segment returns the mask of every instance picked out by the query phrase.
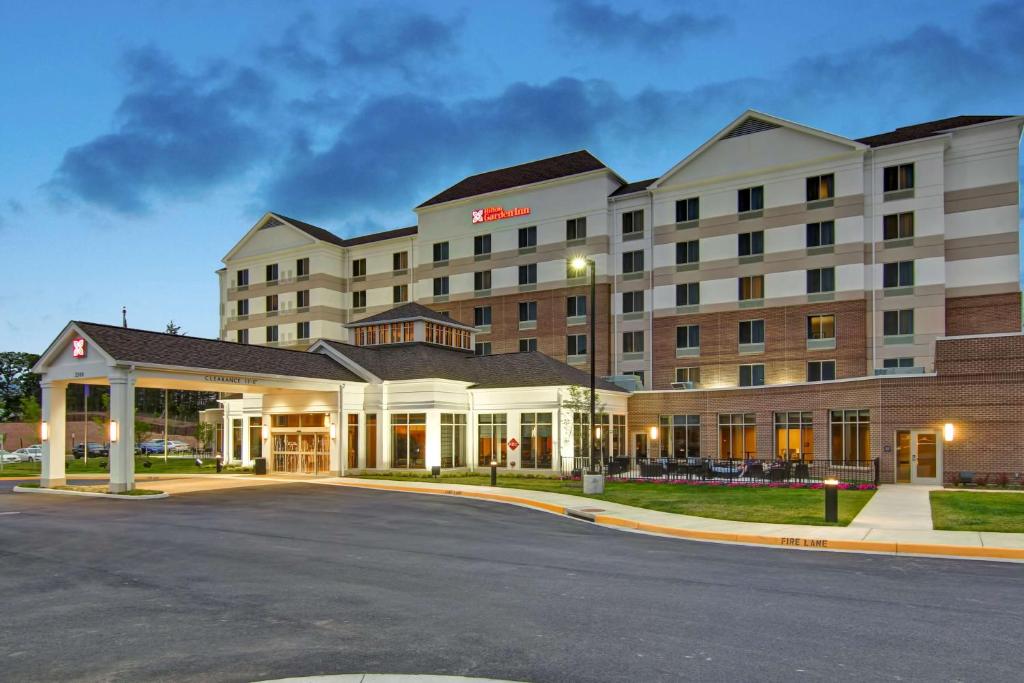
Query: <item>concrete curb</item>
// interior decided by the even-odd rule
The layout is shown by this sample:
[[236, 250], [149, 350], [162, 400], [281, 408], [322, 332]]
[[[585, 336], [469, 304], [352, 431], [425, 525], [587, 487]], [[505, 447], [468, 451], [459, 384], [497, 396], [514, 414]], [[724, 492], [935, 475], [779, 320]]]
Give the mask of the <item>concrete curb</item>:
[[128, 495], [80, 491], [30, 487], [15, 486], [12, 492], [21, 493], [31, 493], [51, 495], [63, 495], [83, 497], [90, 497], [108, 499], [131, 500], [136, 501], [155, 500], [168, 498], [170, 494], [164, 492], [148, 495]]
[[1024, 548], [1012, 548], [981, 546], [968, 546], [889, 541], [870, 541], [805, 537], [790, 537], [721, 532], [656, 525], [604, 514], [592, 514], [572, 508], [512, 495], [446, 488], [429, 489], [398, 484], [390, 485], [379, 482], [334, 482], [326, 482], [332, 485], [379, 490], [473, 498], [522, 506], [593, 522], [602, 526], [690, 540], [802, 550], [852, 552], [906, 556], [923, 556], [950, 559], [977, 559], [1024, 562]]

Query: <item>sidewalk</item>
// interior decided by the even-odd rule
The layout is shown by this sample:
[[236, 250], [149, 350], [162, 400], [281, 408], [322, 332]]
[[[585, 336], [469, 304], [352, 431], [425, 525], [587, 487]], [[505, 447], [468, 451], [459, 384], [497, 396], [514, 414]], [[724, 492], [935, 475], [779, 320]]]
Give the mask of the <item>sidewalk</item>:
[[882, 485], [849, 526], [863, 528], [909, 530], [933, 530], [930, 500], [930, 491], [942, 490], [942, 487], [904, 484], [898, 485], [887, 484]]

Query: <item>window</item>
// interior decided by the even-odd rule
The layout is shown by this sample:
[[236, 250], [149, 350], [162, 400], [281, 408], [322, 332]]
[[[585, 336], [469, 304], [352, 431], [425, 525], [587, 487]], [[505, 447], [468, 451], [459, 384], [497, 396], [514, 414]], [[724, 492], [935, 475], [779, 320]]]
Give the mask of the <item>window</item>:
[[537, 231], [536, 226], [522, 227], [518, 231], [518, 245], [520, 249], [532, 247], [536, 246]]
[[622, 310], [623, 314], [636, 313], [644, 311], [644, 292], [642, 291], [622, 292]]
[[834, 185], [834, 174], [824, 174], [824, 175], [808, 177], [806, 180], [807, 202], [833, 198], [835, 196]]
[[309, 339], [310, 335], [310, 323], [307, 321], [303, 322], [296, 323], [296, 335], [297, 339]]
[[[588, 433], [592, 433], [589, 428], [590, 422], [589, 412], [578, 412], [573, 414], [573, 440], [576, 457], [586, 457], [587, 453], [585, 442]], [[609, 416], [605, 413], [597, 413], [596, 418], [596, 426], [602, 430], [600, 435], [594, 434], [593, 451], [594, 455], [608, 455], [609, 437]], [[612, 439], [613, 442], [616, 438], [613, 432]]]
[[739, 386], [743, 387], [756, 386], [763, 386], [765, 383], [765, 368], [764, 364], [745, 364], [739, 366]]
[[696, 282], [692, 283], [676, 284], [676, 306], [690, 306], [699, 305], [700, 301], [700, 283]]
[[738, 281], [738, 295], [740, 300], [755, 300], [764, 298], [764, 275], [756, 275], [752, 276], [740, 277]]
[[644, 349], [644, 333], [641, 331], [631, 331], [622, 333], [622, 351], [624, 354], [629, 353], [642, 353]]
[[301, 309], [304, 308], [308, 308], [310, 304], [310, 290], [300, 290], [296, 292], [296, 307]]
[[366, 258], [361, 258], [359, 259], [354, 259], [352, 262], [352, 277], [366, 277]]
[[625, 274], [640, 272], [644, 271], [644, 255], [642, 249], [623, 253], [622, 258], [622, 272]]
[[765, 322], [762, 318], [757, 320], [747, 320], [739, 322], [739, 344], [756, 344], [764, 343]]
[[491, 234], [484, 234], [482, 235], [478, 235], [474, 237], [474, 256], [486, 255], [491, 253]]
[[813, 416], [811, 412], [777, 412], [775, 416], [775, 433], [776, 457], [785, 460], [796, 460], [813, 461], [814, 455]]
[[676, 349], [699, 349], [700, 345], [700, 327], [696, 324], [677, 326], [676, 332], [677, 339], [676, 344]]
[[913, 357], [901, 357], [899, 358], [889, 358], [883, 360], [883, 368], [909, 368], [914, 366], [914, 361]]
[[763, 186], [747, 188], [738, 190], [737, 198], [738, 202], [738, 212], [742, 213], [759, 210], [763, 209]]
[[393, 286], [393, 303], [402, 303], [408, 301], [408, 285], [404, 284]]
[[518, 308], [519, 322], [536, 322], [537, 318], [537, 301], [524, 301], [518, 303]]
[[700, 415], [660, 415], [659, 419], [660, 435], [660, 457], [679, 459], [700, 457]]
[[698, 220], [700, 216], [699, 205], [699, 198], [695, 197], [676, 201], [676, 222], [679, 223]]
[[887, 167], [883, 170], [883, 192], [889, 192], [914, 188], [914, 163]]
[[811, 269], [807, 270], [807, 293], [814, 293], [833, 292], [835, 289], [835, 271], [834, 267], [824, 267], [826, 268]]
[[298, 277], [308, 277], [310, 273], [310, 259], [307, 257], [297, 259], [296, 264], [296, 273]]
[[271, 325], [266, 327], [266, 342], [277, 342], [279, 337], [278, 325]]
[[553, 441], [552, 413], [522, 413], [520, 421], [521, 427], [521, 467], [530, 469], [545, 468], [550, 469], [552, 465]]
[[675, 369], [675, 382], [689, 382], [699, 386], [700, 380], [700, 368], [696, 366], [690, 366], [688, 367], [680, 367]]
[[833, 465], [855, 465], [866, 466], [870, 461], [870, 411], [866, 409], [860, 410], [831, 410], [831, 440], [832, 444], [831, 461]]
[[566, 241], [581, 240], [587, 238], [587, 217], [571, 218], [566, 221]]
[[449, 243], [446, 241], [433, 244], [433, 263], [441, 263], [449, 261]]
[[835, 379], [835, 360], [827, 361], [809, 361], [807, 364], [807, 382], [831, 381]]
[[747, 413], [743, 414], [719, 414], [718, 418], [720, 447], [718, 456], [723, 459], [745, 459], [754, 457], [757, 453], [756, 438], [756, 418], [754, 413]]
[[275, 295], [269, 295], [265, 297], [265, 309], [268, 313], [275, 312], [279, 310], [279, 299], [278, 295], [274, 294]]
[[883, 334], [886, 336], [909, 335], [914, 334], [914, 310], [912, 309], [884, 311], [883, 315]]
[[502, 467], [507, 465], [507, 448], [506, 444], [507, 424], [507, 414], [479, 414], [478, 419], [478, 464], [482, 467], [489, 467], [492, 460]]
[[478, 271], [474, 273], [474, 290], [476, 291], [491, 290], [491, 273], [490, 269], [485, 271]]
[[694, 264], [699, 263], [700, 257], [699, 240], [691, 240], [676, 243], [676, 265]]
[[518, 266], [518, 280], [520, 285], [536, 284], [537, 280], [537, 264], [528, 264]]
[[886, 240], [910, 238], [914, 236], [914, 212], [905, 212], [903, 213], [886, 215], [883, 219], [883, 239]]
[[481, 326], [488, 326], [492, 324], [492, 310], [491, 306], [474, 307], [474, 325], [478, 327]]
[[763, 254], [764, 252], [764, 231], [756, 231], [748, 233], [740, 233], [738, 236], [738, 255], [742, 257]]
[[441, 276], [433, 279], [433, 296], [445, 296], [449, 294], [449, 276]]
[[533, 352], [537, 351], [537, 338], [523, 338], [519, 340], [519, 352]]
[[883, 287], [887, 288], [898, 287], [908, 287], [914, 285], [914, 261], [902, 261], [900, 262], [886, 263], [883, 267]]
[[642, 209], [622, 213], [622, 232], [624, 236], [631, 235], [642, 234], [644, 229], [644, 211]]
[[587, 315], [587, 297], [582, 295], [581, 295], [567, 297], [567, 307], [566, 314], [568, 318], [579, 317], [583, 317]]
[[237, 302], [236, 306], [237, 308], [237, 316], [247, 316], [249, 313], [249, 299], [242, 299]]
[[491, 355], [492, 347], [491, 342], [476, 342], [474, 347], [474, 351], [475, 355], [482, 356], [487, 355]]
[[236, 331], [236, 342], [242, 344], [249, 344], [249, 329], [240, 329]]
[[366, 307], [366, 293], [365, 289], [360, 291], [352, 291], [352, 307], [355, 309], [361, 309]]
[[392, 468], [419, 469], [425, 468], [426, 434], [426, 417], [424, 413], [405, 414], [401, 413], [392, 413], [390, 419], [392, 434]]
[[835, 339], [835, 316], [832, 314], [808, 315], [807, 338], [811, 340], [830, 339]]
[[567, 356], [579, 356], [586, 355], [587, 351], [587, 338], [585, 334], [567, 335]]
[[266, 278], [267, 283], [276, 283], [278, 279], [278, 264], [271, 264], [266, 266], [265, 270]]
[[247, 287], [249, 283], [249, 273], [248, 269], [237, 270], [236, 279], [236, 283], [237, 287]]
[[441, 433], [441, 468], [447, 468], [466, 467], [467, 428], [466, 415], [460, 414], [442, 413], [440, 417]]
[[397, 252], [393, 253], [393, 271], [397, 272], [408, 270], [408, 252], [404, 251], [402, 252]]
[[806, 246], [809, 248], [834, 245], [835, 241], [835, 234], [834, 221], [829, 220], [816, 223], [811, 223], [806, 225]]

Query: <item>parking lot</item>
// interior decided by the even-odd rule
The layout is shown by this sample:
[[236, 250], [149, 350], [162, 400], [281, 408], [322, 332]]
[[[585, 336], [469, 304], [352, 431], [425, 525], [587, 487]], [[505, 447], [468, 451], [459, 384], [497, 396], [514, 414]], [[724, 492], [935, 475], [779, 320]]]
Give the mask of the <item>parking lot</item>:
[[1020, 565], [788, 551], [680, 541], [607, 529], [538, 512], [487, 502], [294, 484], [191, 493], [146, 503], [10, 494], [11, 481], [0, 490], [0, 557], [6, 584], [0, 644], [4, 680], [249, 680], [344, 672], [440, 673], [535, 681], [767, 680], [904, 679], [1010, 680], [1018, 678], [1023, 664]]

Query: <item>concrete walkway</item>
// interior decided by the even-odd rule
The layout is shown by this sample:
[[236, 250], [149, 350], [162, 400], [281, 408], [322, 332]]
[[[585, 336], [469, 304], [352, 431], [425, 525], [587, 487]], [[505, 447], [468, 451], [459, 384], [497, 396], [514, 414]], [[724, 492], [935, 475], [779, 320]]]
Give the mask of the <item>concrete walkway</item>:
[[910, 530], [933, 530], [929, 492], [943, 489], [936, 486], [901, 484], [882, 485], [849, 526], [859, 528]]

